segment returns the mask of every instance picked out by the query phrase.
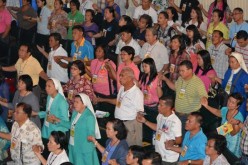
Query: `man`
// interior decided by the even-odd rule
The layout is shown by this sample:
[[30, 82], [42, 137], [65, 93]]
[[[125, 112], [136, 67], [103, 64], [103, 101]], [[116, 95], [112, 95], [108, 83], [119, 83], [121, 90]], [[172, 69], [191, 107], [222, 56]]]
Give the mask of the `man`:
[[130, 146], [128, 152], [127, 156], [126, 157], [126, 164], [129, 165], [140, 165], [142, 161], [143, 157], [145, 153], [144, 148], [140, 146], [134, 145], [132, 146]]
[[93, 47], [89, 41], [85, 40], [84, 35], [83, 37], [84, 32], [84, 28], [79, 25], [77, 25], [72, 28], [72, 33], [74, 42], [71, 45], [71, 49], [70, 56], [72, 57], [58, 56], [54, 60], [58, 63], [60, 63], [60, 66], [64, 67], [68, 67], [68, 64], [65, 63], [61, 61], [62, 59], [67, 61], [70, 62], [77, 60], [81, 60], [85, 62], [89, 61], [93, 59], [94, 59], [94, 52]]
[[244, 20], [243, 9], [238, 7], [233, 10], [233, 17], [234, 23], [231, 25], [229, 34], [230, 42], [231, 46], [234, 47], [235, 47], [236, 43], [236, 36], [238, 32], [238, 31], [243, 30], [247, 32], [248, 32], [248, 23]]
[[44, 149], [41, 138], [41, 133], [38, 127], [31, 121], [28, 119], [31, 117], [32, 109], [30, 105], [23, 103], [18, 103], [15, 110], [14, 115], [15, 121], [12, 127], [11, 134], [0, 132], [0, 137], [11, 141], [11, 148], [10, 146], [11, 157], [14, 162], [14, 165], [19, 165], [23, 164], [28, 165], [40, 165], [40, 161], [39, 160], [36, 156], [32, 149], [32, 146], [37, 145], [38, 145]]
[[120, 31], [121, 35], [121, 40], [118, 42], [115, 53], [118, 55], [118, 64], [122, 63], [120, 56], [120, 52], [121, 52], [120, 50], [125, 46], [130, 46], [134, 48], [135, 52], [135, 56], [139, 55], [141, 47], [140, 46], [137, 41], [133, 39], [133, 35], [132, 34], [134, 29], [133, 28], [133, 27], [126, 25], [122, 27], [121, 27]]
[[97, 12], [102, 13], [103, 13], [106, 8], [108, 7], [112, 7], [114, 9], [114, 13], [116, 21], [120, 21], [119, 20], [121, 16], [121, 11], [119, 5], [118, 7], [118, 3], [117, 5], [114, 0], [104, 0], [107, 2], [105, 3], [106, 5], [103, 9], [100, 7], [96, 5], [93, 5], [93, 7]]
[[108, 103], [116, 105], [115, 112], [115, 118], [119, 119], [123, 121], [128, 131], [127, 140], [129, 146], [134, 145], [142, 145], [142, 124], [136, 121], [136, 117], [138, 112], [143, 112], [144, 110], [144, 101], [143, 94], [139, 88], [135, 85], [134, 80], [135, 79], [133, 70], [128, 67], [124, 67], [126, 68], [123, 68], [120, 74], [120, 84], [122, 85], [119, 91], [116, 99], [101, 98], [97, 98], [96, 102], [108, 102]]
[[169, 0], [169, 2], [170, 6], [174, 7], [177, 11], [177, 12], [181, 14], [182, 16], [181, 21], [182, 19], [182, 25], [183, 25], [187, 22], [190, 17], [191, 19], [190, 12], [191, 14], [191, 9], [197, 7], [198, 7], [199, 3], [199, 1], [197, 0], [181, 0], [180, 5], [180, 7], [177, 6], [174, 1], [176, 0]]
[[178, 165], [189, 165], [187, 164], [199, 165], [203, 164], [203, 160], [205, 159], [205, 148], [207, 143], [207, 139], [201, 128], [202, 121], [202, 117], [200, 113], [198, 112], [193, 112], [188, 116], [188, 120], [186, 122], [185, 128], [187, 131], [183, 140], [183, 142], [182, 147], [178, 147], [173, 145], [173, 144], [168, 141], [165, 142], [165, 147], [167, 150], [171, 150], [180, 153], [180, 156]]
[[144, 156], [144, 157], [142, 161], [142, 165], [162, 165], [162, 159], [160, 154], [156, 152], [152, 151], [147, 152]]
[[11, 15], [7, 9], [6, 8], [6, 0], [0, 0], [0, 19], [1, 17], [0, 22], [0, 41], [6, 43], [8, 43], [8, 38], [11, 27], [11, 19], [12, 21]]
[[151, 16], [154, 24], [158, 23], [157, 22], [157, 13], [151, 6], [152, 0], [142, 0], [141, 3], [141, 5], [135, 8], [134, 14], [133, 17], [133, 21], [135, 26], [137, 27], [138, 25], [138, 21], [140, 16], [144, 14], [147, 14]]
[[[189, 114], [192, 112], [198, 111], [201, 107], [200, 99], [205, 96], [206, 97], [208, 96], [203, 83], [202, 80], [197, 77], [193, 72], [193, 66], [191, 62], [187, 60], [185, 60], [180, 63], [179, 68], [179, 72], [180, 76], [174, 85], [174, 83], [164, 76], [161, 77], [162, 81], [163, 79], [169, 87], [170, 88], [176, 92], [175, 109], [177, 115], [181, 121], [182, 122], [182, 126], [183, 129], [187, 119]], [[184, 136], [185, 131], [182, 129], [182, 133]]]
[[227, 71], [229, 65], [228, 60], [229, 59], [227, 53], [226, 55], [226, 51], [228, 48], [223, 42], [223, 34], [222, 32], [218, 30], [214, 30], [213, 34], [212, 35], [212, 45], [209, 46], [208, 51], [210, 53], [211, 57], [211, 62], [213, 67], [216, 72], [218, 77], [221, 79], [223, 79], [226, 71]]
[[45, 73], [37, 59], [32, 56], [31, 53], [31, 49], [30, 45], [26, 44], [21, 44], [18, 52], [19, 58], [15, 65], [5, 67], [1, 67], [2, 70], [8, 72], [13, 72], [17, 71], [17, 75], [18, 77], [21, 75], [27, 74], [32, 78], [33, 84], [33, 92], [38, 98], [39, 100], [40, 96], [40, 88], [38, 84], [39, 84], [39, 77], [40, 77], [46, 81], [48, 78], [47, 74]]
[[166, 96], [168, 97], [164, 97], [160, 98], [158, 108], [159, 114], [157, 117], [157, 124], [149, 121], [145, 119], [143, 115], [139, 114], [137, 116], [137, 121], [138, 121], [144, 124], [152, 129], [152, 130], [156, 131], [155, 142], [155, 151], [159, 153], [160, 154], [162, 158], [163, 164], [177, 165], [177, 161], [179, 157], [179, 154], [173, 151], [168, 150], [164, 147], [164, 143], [165, 141], [169, 141], [174, 145], [180, 145], [182, 141], [181, 124], [182, 126], [182, 124], [180, 120], [175, 114], [173, 111], [174, 109], [174, 100], [172, 97]]
[[157, 36], [158, 31], [153, 27], [154, 28], [147, 28], [146, 31], [146, 35], [145, 37], [147, 41], [143, 46], [140, 52], [140, 56], [139, 62], [140, 62], [145, 58], [149, 58], [147, 57], [153, 58], [154, 62], [155, 62], [156, 68], [160, 73], [162, 73], [168, 70], [169, 62], [169, 58], [167, 49], [163, 44], [158, 41]]
[[[68, 72], [67, 67], [62, 66], [62, 62], [59, 60], [56, 61], [53, 59], [57, 57], [55, 56], [60, 56], [67, 57], [67, 53], [63, 48], [61, 44], [62, 39], [60, 34], [58, 33], [51, 33], [49, 37], [49, 45], [51, 48], [51, 52], [50, 50], [49, 54], [44, 50], [44, 46], [42, 49], [41, 47], [37, 45], [38, 50], [48, 59], [47, 69], [47, 73], [48, 77], [55, 78], [59, 80], [59, 81], [63, 83], [67, 83], [69, 79], [68, 78]], [[68, 63], [67, 61], [63, 61], [63, 63]]]

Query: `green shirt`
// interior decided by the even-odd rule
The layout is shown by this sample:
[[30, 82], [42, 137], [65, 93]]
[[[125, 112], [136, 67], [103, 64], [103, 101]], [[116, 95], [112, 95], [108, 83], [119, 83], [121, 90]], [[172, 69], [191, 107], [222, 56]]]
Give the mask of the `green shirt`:
[[75, 15], [72, 15], [71, 11], [68, 15], [68, 21], [69, 25], [72, 24], [72, 26], [69, 26], [68, 31], [67, 39], [72, 40], [72, 30], [73, 24], [78, 23], [76, 24], [80, 23], [82, 24], [84, 20], [84, 17], [80, 11], [76, 11]]

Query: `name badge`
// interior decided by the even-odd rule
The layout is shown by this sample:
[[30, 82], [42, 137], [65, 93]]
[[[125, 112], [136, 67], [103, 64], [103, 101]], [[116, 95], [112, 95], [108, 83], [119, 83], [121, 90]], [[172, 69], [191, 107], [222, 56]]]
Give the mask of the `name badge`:
[[118, 99], [116, 105], [119, 109], [121, 105], [121, 101], [119, 100]]
[[11, 147], [11, 149], [15, 149], [17, 146], [17, 142], [18, 144], [17, 138], [13, 137], [15, 138], [12, 138], [11, 143], [10, 149]]
[[158, 130], [156, 133], [156, 138], [154, 138], [158, 141], [160, 141], [162, 135], [162, 131]]
[[172, 64], [170, 66], [170, 73], [174, 73], [175, 71], [175, 66], [176, 65]]
[[184, 146], [183, 151], [182, 149], [181, 156], [184, 157], [185, 156], [188, 148], [187, 146]]
[[106, 162], [108, 154], [107, 150], [106, 152], [105, 150], [101, 160], [102, 162]]
[[181, 89], [179, 93], [179, 98], [182, 99], [186, 96], [185, 95], [186, 90], [185, 89]]
[[228, 82], [226, 86], [225, 90], [229, 95], [230, 92], [232, 83], [230, 82]]
[[92, 83], [96, 83], [97, 81], [98, 76], [95, 74], [92, 76]]

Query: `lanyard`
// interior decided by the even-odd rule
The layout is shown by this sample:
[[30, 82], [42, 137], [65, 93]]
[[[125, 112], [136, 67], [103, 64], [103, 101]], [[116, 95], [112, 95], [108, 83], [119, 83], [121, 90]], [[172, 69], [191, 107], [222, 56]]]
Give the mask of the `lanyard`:
[[73, 121], [71, 127], [74, 128], [75, 126], [82, 114], [78, 113], [74, 120]]

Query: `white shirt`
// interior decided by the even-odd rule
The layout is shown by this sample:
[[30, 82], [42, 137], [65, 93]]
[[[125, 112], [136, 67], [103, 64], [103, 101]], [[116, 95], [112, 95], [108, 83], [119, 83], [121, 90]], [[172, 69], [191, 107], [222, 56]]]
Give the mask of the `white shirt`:
[[179, 153], [170, 150], [166, 150], [164, 144], [165, 141], [170, 140], [175, 140], [176, 137], [178, 137], [182, 136], [182, 134], [181, 130], [182, 124], [179, 118], [173, 113], [169, 117], [165, 117], [161, 114], [160, 113], [157, 117], [157, 130], [156, 134], [161, 133], [161, 135], [160, 140], [156, 139], [155, 142], [155, 149], [161, 156], [163, 161], [170, 162], [175, 162], [177, 161], [179, 157]]
[[80, 1], [80, 9], [81, 13], [85, 16], [85, 13], [87, 9], [91, 9], [94, 10], [92, 6], [93, 4], [92, 0], [86, 0], [86, 1], [82, 3], [82, 1]]
[[47, 165], [59, 165], [66, 162], [69, 162], [69, 159], [64, 149], [59, 155], [57, 155], [51, 152], [49, 155], [48, 159], [47, 160]]
[[117, 96], [117, 104], [121, 101], [120, 106], [119, 108], [118, 105], [116, 105], [115, 112], [115, 118], [117, 118], [121, 120], [132, 120], [136, 119], [137, 113], [137, 112], [142, 111], [144, 111], [144, 99], [143, 94], [139, 88], [135, 85], [133, 87], [128, 90], [124, 91], [124, 86], [121, 86]]
[[44, 6], [41, 11], [40, 13], [40, 17], [38, 18], [40, 18], [37, 24], [37, 31], [39, 34], [48, 35], [50, 34], [50, 30], [47, 28], [48, 24], [48, 20], [51, 15], [51, 11], [45, 6]]
[[[220, 155], [213, 161], [211, 165], [230, 165], [227, 160], [222, 153], [221, 155]], [[210, 165], [210, 158], [207, 154], [203, 163], [203, 165]]]
[[140, 53], [141, 48], [137, 41], [136, 41], [132, 38], [130, 42], [127, 44], [121, 40], [120, 39], [117, 45], [115, 53], [118, 54], [118, 62], [119, 64], [122, 63], [121, 59], [119, 53], [120, 55], [121, 49], [125, 46], [132, 46], [130, 47], [134, 48], [135, 52], [135, 56], [139, 55]]
[[[48, 77], [53, 78], [55, 78], [59, 80], [60, 81], [65, 83], [69, 81], [68, 76], [68, 72], [66, 68], [62, 68], [60, 65], [55, 62], [54, 57], [55, 56], [63, 56], [67, 57], [67, 53], [63, 48], [61, 44], [56, 50], [52, 50], [50, 51], [48, 59], [47, 72]], [[64, 63], [68, 63], [68, 62], [63, 60]]]
[[164, 64], [168, 64], [169, 62], [169, 58], [167, 48], [162, 44], [158, 41], [155, 44], [151, 45], [150, 44], [146, 42], [143, 46], [140, 52], [140, 57], [142, 60], [148, 57], [154, 58], [153, 59], [154, 61], [158, 72], [163, 68]]
[[137, 19], [139, 19], [141, 15], [146, 14], [152, 17], [153, 23], [157, 23], [157, 18], [158, 16], [156, 11], [151, 7], [147, 10], [143, 10], [141, 5], [137, 7], [136, 7], [134, 12], [133, 19], [139, 20]]

